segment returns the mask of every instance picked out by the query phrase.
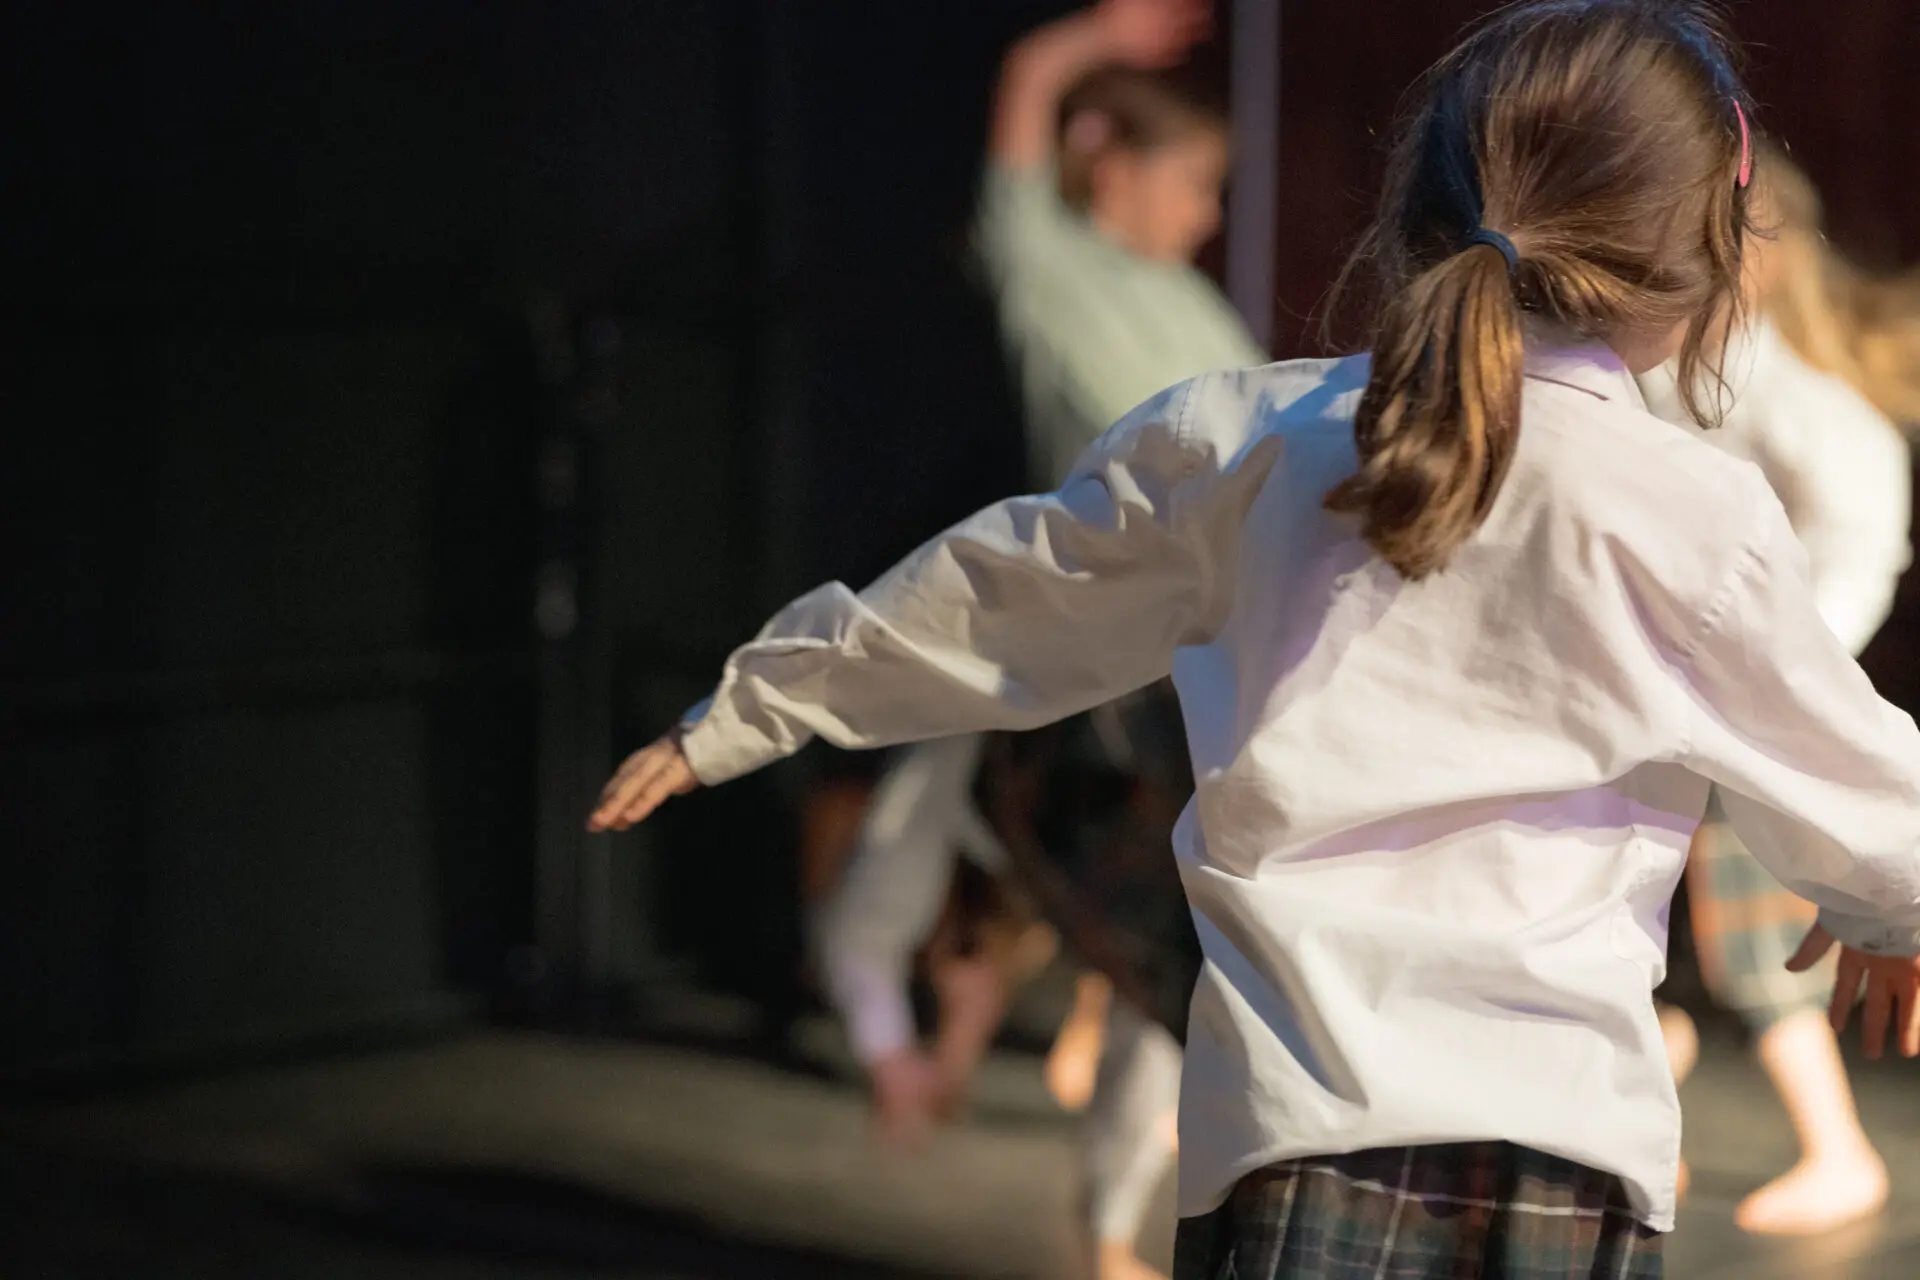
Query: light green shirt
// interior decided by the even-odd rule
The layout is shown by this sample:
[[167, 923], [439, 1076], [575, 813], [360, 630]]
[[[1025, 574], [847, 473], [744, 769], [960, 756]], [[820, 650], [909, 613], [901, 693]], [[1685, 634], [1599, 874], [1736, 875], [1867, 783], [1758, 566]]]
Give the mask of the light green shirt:
[[1049, 489], [1060, 482], [1082, 450], [1125, 413], [1168, 386], [1210, 370], [1266, 364], [1270, 358], [1256, 343], [1231, 305], [1205, 275], [1190, 265], [1158, 262], [1129, 251], [1110, 240], [1060, 199], [1053, 166], [1017, 171], [989, 161], [976, 233], [977, 249], [988, 275], [1027, 416], [1030, 465], [1034, 482]]

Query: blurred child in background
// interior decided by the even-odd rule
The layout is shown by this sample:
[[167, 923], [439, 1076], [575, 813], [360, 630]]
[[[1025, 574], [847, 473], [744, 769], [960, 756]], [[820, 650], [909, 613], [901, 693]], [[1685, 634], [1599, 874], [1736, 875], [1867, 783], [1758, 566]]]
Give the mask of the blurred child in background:
[[[1228, 160], [1226, 124], [1157, 74], [1183, 59], [1210, 28], [1210, 8], [1199, 0], [1108, 0], [1030, 33], [1007, 54], [998, 86], [977, 229], [977, 245], [1025, 408], [1033, 485], [1051, 489], [1086, 446], [1127, 409], [1164, 387], [1213, 367], [1263, 363], [1266, 358], [1219, 290], [1191, 263], [1217, 229]], [[915, 1044], [907, 992], [912, 957], [939, 917], [958, 855], [1005, 875], [1005, 852], [972, 803], [982, 739], [973, 736], [927, 742], [902, 752], [879, 783], [844, 876], [817, 912], [815, 935], [828, 992], [871, 1075], [883, 1126], [894, 1135], [915, 1133], [951, 1106], [996, 1029], [1012, 983], [1032, 968], [1038, 951], [1016, 945], [935, 959], [941, 1025], [931, 1054]], [[1146, 1274], [1133, 1249], [1150, 1197], [1170, 1162], [1179, 1073], [1179, 1045], [1163, 1026], [1090, 973], [1049, 1065], [1049, 1082], [1065, 1105], [1087, 1105], [1090, 1218], [1103, 1280]], [[1154, 895], [1191, 935], [1168, 856], [1165, 883]]]
[[[1731, 398], [1724, 422], [1703, 438], [1757, 465], [1780, 498], [1807, 554], [1820, 615], [1854, 654], [1863, 650], [1889, 614], [1898, 580], [1910, 561], [1911, 462], [1907, 442], [1873, 395], [1897, 411], [1920, 383], [1920, 373], [1865, 372], [1885, 344], [1856, 308], [1890, 290], [1834, 253], [1821, 233], [1820, 204], [1811, 183], [1778, 146], [1761, 145], [1756, 168], [1757, 231], [1746, 250], [1751, 309], [1746, 325], [1732, 336], [1723, 368]], [[1861, 1126], [1835, 1038], [1824, 1014], [1833, 985], [1830, 970], [1790, 973], [1784, 966], [1815, 917], [1815, 907], [1787, 892], [1751, 855], [1724, 817], [1716, 796], [1689, 855], [1684, 892], [1702, 979], [1713, 997], [1741, 1017], [1753, 1035], [1759, 1060], [1786, 1107], [1803, 1152], [1799, 1164], [1740, 1203], [1735, 1220], [1748, 1231], [1797, 1235], [1829, 1229], [1878, 1210], [1887, 1196], [1886, 1168]], [[1650, 409], [1678, 424], [1692, 428], [1674, 373], [1665, 367], [1641, 379]], [[1697, 1035], [1686, 1013], [1667, 1005], [1660, 1014], [1677, 1077], [1685, 1077], [1697, 1055]]]

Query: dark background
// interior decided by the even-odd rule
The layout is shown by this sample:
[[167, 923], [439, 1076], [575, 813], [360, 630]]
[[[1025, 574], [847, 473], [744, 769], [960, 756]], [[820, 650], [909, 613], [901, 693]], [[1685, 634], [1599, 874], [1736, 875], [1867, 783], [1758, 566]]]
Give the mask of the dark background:
[[[472, 1016], [565, 1018], [708, 986], [756, 996], [774, 1036], [796, 1003], [792, 799], [811, 771], [855, 767], [822, 753], [678, 806], [646, 834], [595, 843], [577, 834], [584, 803], [613, 759], [699, 696], [725, 651], [783, 599], [826, 577], [863, 581], [927, 532], [1019, 482], [1018, 432], [987, 309], [964, 273], [964, 236], [997, 56], [1016, 32], [1066, 6], [1006, 1], [471, 4], [447, 0], [108, 9], [21, 3], [4, 20], [7, 430], [0, 503], [10, 567], [0, 629], [0, 1070], [10, 1080], [77, 1080]], [[1920, 257], [1920, 145], [1907, 104], [1920, 31], [1907, 0], [1755, 0], [1736, 9], [1767, 115], [1826, 189], [1836, 240], [1876, 264]], [[1394, 98], [1480, 2], [1283, 3], [1276, 330], [1282, 355], [1313, 350], [1307, 323], [1361, 218]], [[1911, 662], [1920, 617], [1910, 596], [1869, 660], [1890, 695], [1920, 706]]]

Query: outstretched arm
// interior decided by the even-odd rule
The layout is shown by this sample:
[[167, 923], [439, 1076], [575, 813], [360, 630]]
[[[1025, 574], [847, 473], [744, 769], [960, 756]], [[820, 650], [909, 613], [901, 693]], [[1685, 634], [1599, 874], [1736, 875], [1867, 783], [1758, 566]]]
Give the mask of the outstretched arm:
[[[1123, 419], [1083, 457], [1059, 491], [991, 506], [923, 547], [861, 594], [833, 583], [794, 602], [730, 659], [714, 696], [675, 734], [634, 755], [608, 787], [590, 825], [624, 829], [680, 790], [737, 777], [796, 750], [816, 733], [844, 748], [861, 748], [980, 730], [1034, 728], [1117, 697], [1167, 674], [1176, 647], [1204, 641], [1218, 626], [1231, 595], [1231, 561], [1240, 520], [1272, 461], [1224, 467], [1212, 448], [1188, 435], [1192, 401], [1207, 395], [1205, 378], [1164, 392]], [[1240, 414], [1246, 408], [1230, 391], [1217, 413]]]
[[1030, 169], [1044, 164], [1050, 156], [1059, 101], [1076, 79], [1099, 65], [1117, 63], [1148, 68], [1170, 66], [1180, 61], [1194, 44], [1206, 38], [1211, 20], [1209, 0], [1107, 0], [1037, 29], [1019, 41], [1005, 58], [996, 97], [989, 150], [994, 161], [1011, 169]]

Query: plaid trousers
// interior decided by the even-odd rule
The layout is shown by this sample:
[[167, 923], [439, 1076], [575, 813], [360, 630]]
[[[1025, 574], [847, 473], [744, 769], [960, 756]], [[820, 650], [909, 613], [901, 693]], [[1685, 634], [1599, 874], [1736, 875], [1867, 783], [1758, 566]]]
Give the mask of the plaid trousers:
[[1619, 1179], [1579, 1164], [1507, 1143], [1485, 1142], [1393, 1148], [1284, 1161], [1241, 1179], [1218, 1210], [1179, 1224], [1173, 1280], [1595, 1280], [1657, 1280], [1662, 1274], [1662, 1237], [1634, 1218]]

